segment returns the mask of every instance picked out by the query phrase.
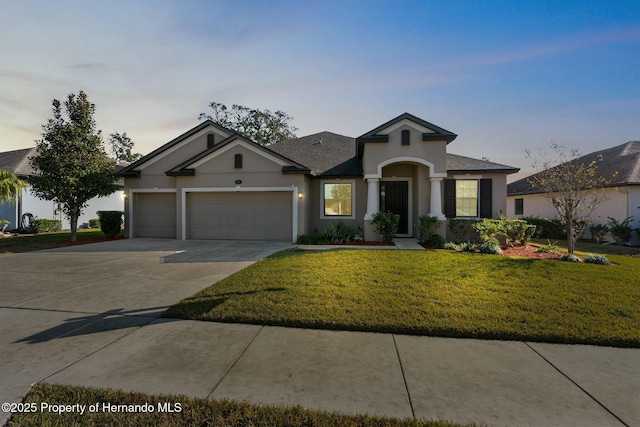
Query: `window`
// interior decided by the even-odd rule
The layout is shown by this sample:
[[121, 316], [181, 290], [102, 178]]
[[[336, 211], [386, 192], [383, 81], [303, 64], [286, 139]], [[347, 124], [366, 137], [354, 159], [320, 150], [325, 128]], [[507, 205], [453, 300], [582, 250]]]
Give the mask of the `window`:
[[493, 213], [492, 210], [492, 179], [444, 179], [444, 213], [447, 218], [463, 217], [472, 218], [491, 218]]
[[524, 200], [521, 198], [517, 198], [519, 199], [515, 199], [515, 215], [523, 215], [524, 213]]
[[241, 169], [243, 166], [243, 158], [242, 154], [235, 154], [234, 159], [234, 165], [236, 169]]
[[352, 217], [354, 213], [353, 210], [353, 182], [324, 182], [322, 185], [322, 197], [323, 215], [333, 217], [337, 216], [342, 217]]
[[478, 180], [456, 180], [456, 217], [478, 217]]

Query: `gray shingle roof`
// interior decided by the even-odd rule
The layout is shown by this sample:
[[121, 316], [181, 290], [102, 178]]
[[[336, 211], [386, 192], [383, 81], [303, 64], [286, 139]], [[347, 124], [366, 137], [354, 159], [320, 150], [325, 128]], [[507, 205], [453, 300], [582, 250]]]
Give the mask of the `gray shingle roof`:
[[[363, 171], [361, 159], [356, 154], [356, 139], [327, 131], [291, 140], [285, 141], [269, 146], [270, 149], [299, 163], [308, 167], [318, 176], [362, 176]], [[515, 173], [520, 169], [509, 166], [453, 154], [447, 154], [447, 171], [452, 172], [494, 172]]]
[[497, 171], [509, 173], [516, 173], [520, 169], [509, 166], [495, 163], [488, 161], [447, 153], [446, 160], [447, 171], [452, 173], [459, 172], [478, 172]]
[[10, 171], [22, 178], [34, 175], [35, 171], [31, 166], [28, 159], [36, 154], [36, 147], [29, 148], [4, 152], [0, 153], [0, 168]]
[[[636, 185], [640, 184], [640, 141], [630, 141], [624, 144], [610, 148], [590, 153], [572, 161], [588, 164], [595, 160], [598, 167], [598, 175], [609, 178], [616, 172], [618, 173], [609, 186]], [[512, 183], [507, 186], [507, 195], [516, 195], [540, 193], [540, 191], [531, 187], [528, 180], [537, 174], [535, 174]], [[600, 156], [602, 156], [602, 162], [598, 161]]]
[[362, 163], [355, 158], [355, 138], [345, 136], [326, 131], [307, 136], [277, 143], [269, 146], [269, 149], [294, 161], [310, 168], [315, 175], [332, 176], [356, 176], [362, 174]]

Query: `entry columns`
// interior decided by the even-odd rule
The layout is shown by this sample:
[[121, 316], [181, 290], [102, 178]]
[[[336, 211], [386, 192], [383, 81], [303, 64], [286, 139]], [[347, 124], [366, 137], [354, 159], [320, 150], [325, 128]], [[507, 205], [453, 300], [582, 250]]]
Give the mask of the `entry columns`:
[[367, 178], [368, 188], [367, 210], [364, 219], [367, 220], [371, 220], [374, 214], [379, 211], [379, 178]]
[[443, 213], [442, 204], [442, 198], [441, 185], [443, 178], [436, 177], [434, 178], [428, 178], [431, 184], [430, 199], [430, 211], [429, 215], [434, 216], [441, 220], [445, 220], [446, 219]]

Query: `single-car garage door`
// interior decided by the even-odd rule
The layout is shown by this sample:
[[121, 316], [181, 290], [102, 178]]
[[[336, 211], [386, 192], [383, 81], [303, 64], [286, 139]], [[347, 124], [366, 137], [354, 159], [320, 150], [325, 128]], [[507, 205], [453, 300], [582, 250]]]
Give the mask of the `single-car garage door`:
[[176, 238], [176, 194], [172, 192], [170, 193], [134, 193], [133, 216], [133, 237], [141, 237]]
[[187, 194], [187, 216], [188, 238], [193, 239], [269, 240], [277, 240], [292, 241], [292, 195], [291, 191], [271, 192], [264, 192], [195, 192]]

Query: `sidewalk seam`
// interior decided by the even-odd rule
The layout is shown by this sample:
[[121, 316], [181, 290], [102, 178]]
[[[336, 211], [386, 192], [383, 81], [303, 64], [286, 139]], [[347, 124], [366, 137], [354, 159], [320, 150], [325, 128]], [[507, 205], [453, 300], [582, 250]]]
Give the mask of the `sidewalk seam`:
[[407, 394], [408, 399], [411, 410], [412, 416], [415, 420], [416, 417], [414, 408], [408, 386], [402, 361], [396, 340], [395, 334], [391, 334], [398, 359], [402, 375], [403, 380]]
[[594, 401], [606, 411], [615, 418], [623, 425], [627, 427], [631, 427], [629, 425], [609, 409], [595, 397], [570, 377], [557, 367], [548, 359], [545, 357], [527, 342], [524, 342], [524, 344], [540, 357], [559, 373], [563, 376]]
[[234, 368], [239, 361], [265, 327], [263, 324], [258, 331], [243, 350], [236, 359], [220, 378], [214, 386], [211, 391], [207, 396], [207, 399], [211, 399], [211, 396], [233, 368]]

